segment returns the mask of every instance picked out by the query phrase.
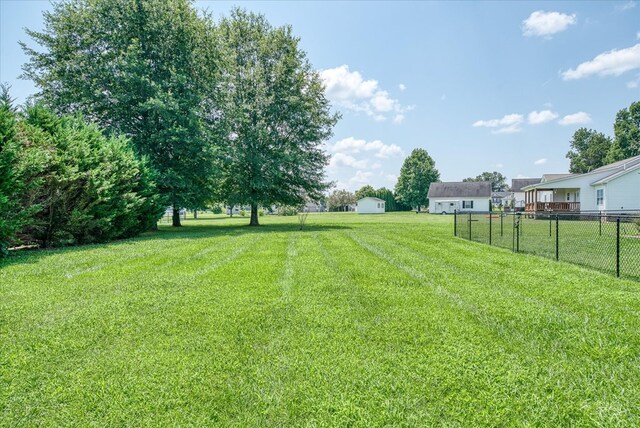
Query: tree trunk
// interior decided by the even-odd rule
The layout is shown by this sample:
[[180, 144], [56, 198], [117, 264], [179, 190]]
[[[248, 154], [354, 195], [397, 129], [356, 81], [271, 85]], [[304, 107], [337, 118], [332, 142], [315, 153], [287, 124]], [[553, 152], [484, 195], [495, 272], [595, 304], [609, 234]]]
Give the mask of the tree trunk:
[[259, 226], [258, 215], [258, 208], [257, 204], [251, 204], [251, 213], [250, 226]]
[[197, 210], [194, 210], [193, 213], [194, 219], [197, 219], [198, 218], [198, 214]]
[[179, 227], [181, 226], [180, 217], [179, 207], [175, 204], [173, 206], [172, 221], [172, 225], [175, 227]]

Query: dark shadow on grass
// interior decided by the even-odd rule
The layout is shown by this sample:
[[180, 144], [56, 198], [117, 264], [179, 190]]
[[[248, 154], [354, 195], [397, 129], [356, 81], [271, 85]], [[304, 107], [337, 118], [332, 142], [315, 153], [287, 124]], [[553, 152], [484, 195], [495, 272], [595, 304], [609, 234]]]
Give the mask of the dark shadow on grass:
[[252, 227], [245, 223], [225, 225], [197, 224], [190, 223], [181, 227], [176, 228], [161, 224], [159, 230], [146, 232], [136, 237], [102, 243], [44, 249], [32, 249], [15, 251], [8, 257], [0, 260], [0, 270], [5, 267], [18, 264], [35, 263], [44, 258], [53, 254], [72, 253], [100, 248], [111, 248], [128, 245], [137, 242], [188, 239], [197, 239], [215, 237], [237, 236], [249, 234], [260, 235], [273, 233], [294, 232], [308, 233], [352, 229], [348, 226], [340, 225], [307, 225], [301, 230], [298, 224], [294, 223], [284, 224], [271, 224]]

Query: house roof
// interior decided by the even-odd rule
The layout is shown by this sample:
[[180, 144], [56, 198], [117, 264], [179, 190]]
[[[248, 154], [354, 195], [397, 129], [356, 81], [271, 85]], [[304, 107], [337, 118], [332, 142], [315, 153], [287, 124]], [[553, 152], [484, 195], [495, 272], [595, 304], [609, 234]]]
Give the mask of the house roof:
[[[592, 186], [609, 182], [629, 172], [640, 168], [640, 155], [634, 157], [615, 162], [601, 167], [584, 174], [545, 174], [543, 177], [543, 182], [538, 185], [533, 185], [527, 186], [527, 190], [550, 184], [560, 183], [566, 179], [582, 176], [586, 176], [606, 173], [595, 181], [591, 183]], [[553, 178], [545, 181], [544, 178], [548, 176], [556, 176]]]
[[513, 192], [521, 192], [523, 187], [529, 186], [530, 185], [537, 184], [541, 182], [542, 178], [523, 178], [519, 179], [512, 179], [512, 183], [511, 190]]
[[364, 197], [360, 199], [359, 198], [358, 202], [366, 199], [369, 199], [381, 202], [385, 202], [384, 200], [376, 197]]
[[487, 181], [484, 182], [444, 182], [432, 183], [429, 188], [428, 195], [429, 198], [440, 197], [491, 197], [491, 183]]
[[491, 194], [492, 198], [503, 198], [507, 197], [511, 195], [511, 192], [492, 192]]
[[[541, 181], [539, 183], [544, 183], [547, 182], [561, 179], [570, 177], [579, 174], [565, 173], [554, 173], [550, 174], [543, 174]], [[534, 184], [538, 184], [538, 183], [534, 183]]]

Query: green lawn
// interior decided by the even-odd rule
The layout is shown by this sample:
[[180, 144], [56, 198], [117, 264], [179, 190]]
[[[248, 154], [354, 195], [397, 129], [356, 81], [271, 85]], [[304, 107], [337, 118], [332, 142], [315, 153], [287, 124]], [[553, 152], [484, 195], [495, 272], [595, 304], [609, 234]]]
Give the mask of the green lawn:
[[26, 252], [0, 263], [0, 426], [426, 426], [433, 425], [460, 426], [630, 426], [640, 424], [640, 284], [572, 265], [453, 238], [453, 217], [407, 213], [363, 216], [348, 214], [310, 214], [306, 231], [297, 231], [296, 218], [262, 217], [263, 228], [246, 228], [247, 218], [190, 220], [178, 231], [162, 225], [161, 231], [129, 241], [60, 250]]
[[[537, 219], [522, 215], [519, 221], [520, 232], [518, 244], [515, 235], [514, 222], [517, 218], [514, 214], [501, 217], [497, 214], [491, 215], [478, 213], [472, 215], [471, 235], [469, 235], [468, 213], [458, 215], [457, 236], [488, 244], [490, 233], [492, 238], [491, 245], [502, 247], [511, 250], [518, 247], [520, 252], [556, 258], [556, 222], [554, 216], [550, 219]], [[569, 262], [600, 270], [615, 276], [617, 268], [616, 260], [617, 248], [617, 227], [615, 219], [599, 221], [585, 215], [579, 219], [575, 216], [560, 216], [557, 226], [559, 239], [558, 256], [560, 260]], [[623, 219], [620, 224], [620, 276], [640, 281], [640, 224], [636, 224], [637, 217]]]

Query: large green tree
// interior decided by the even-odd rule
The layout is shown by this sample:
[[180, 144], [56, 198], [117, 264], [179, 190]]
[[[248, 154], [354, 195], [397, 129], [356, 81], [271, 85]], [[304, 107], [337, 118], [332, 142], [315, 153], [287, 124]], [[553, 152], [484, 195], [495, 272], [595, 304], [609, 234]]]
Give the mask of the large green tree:
[[370, 185], [364, 185], [359, 189], [355, 192], [355, 196], [356, 200], [363, 199], [361, 198], [376, 196], [376, 190]]
[[348, 191], [343, 189], [344, 190], [335, 190], [327, 196], [327, 201], [328, 207], [330, 211], [348, 211], [348, 206], [356, 203], [356, 197], [354, 193]]
[[570, 161], [570, 167], [569, 171], [572, 173], [586, 173], [607, 164], [607, 158], [612, 146], [612, 142], [610, 138], [602, 133], [586, 128], [579, 128], [574, 134], [570, 143], [570, 150], [566, 156]]
[[251, 225], [258, 225], [258, 206], [301, 205], [306, 199], [317, 200], [328, 187], [324, 180], [324, 171], [328, 158], [321, 143], [332, 135], [332, 129], [339, 116], [330, 113], [330, 105], [324, 94], [324, 88], [318, 73], [314, 70], [299, 46], [299, 39], [293, 36], [291, 26], [273, 28], [264, 17], [235, 8], [229, 18], [222, 19], [219, 25], [219, 34], [224, 46], [225, 66], [229, 77], [224, 115], [229, 127], [224, 151], [223, 178], [221, 184], [224, 199], [231, 204], [247, 204], [251, 206]]
[[221, 115], [216, 96], [219, 86], [215, 38], [208, 19], [199, 16], [189, 0], [67, 0], [53, 4], [53, 11], [44, 13], [44, 31], [26, 30], [39, 46], [34, 48], [21, 44], [30, 59], [24, 67], [24, 77], [32, 79], [41, 91], [36, 96], [59, 113], [81, 113], [107, 130], [130, 137], [137, 152], [148, 157], [153, 168], [157, 170], [158, 190], [174, 208], [174, 226], [180, 226], [178, 209], [185, 206], [194, 207], [202, 205], [210, 195], [214, 177], [215, 136], [210, 135]]
[[416, 207], [420, 211], [421, 207], [429, 205], [427, 195], [431, 183], [438, 181], [440, 176], [434, 161], [425, 149], [417, 148], [412, 151], [410, 155], [406, 158], [401, 168], [400, 173], [395, 189], [396, 195], [399, 201], [412, 207]]
[[19, 150], [16, 139], [17, 129], [16, 112], [7, 86], [0, 86], [0, 93], [0, 257], [7, 254], [7, 249], [14, 240], [16, 232], [20, 229], [24, 221], [24, 212], [17, 202], [17, 197], [22, 189], [22, 184], [16, 173], [17, 157]]
[[471, 177], [463, 179], [463, 182], [482, 182], [487, 181], [491, 182], [492, 191], [496, 192], [500, 192], [507, 191], [509, 187], [506, 181], [506, 177], [500, 173], [496, 171], [492, 172], [484, 172], [475, 177]]
[[621, 160], [640, 155], [640, 101], [631, 104], [628, 109], [623, 109], [618, 112], [614, 124], [614, 141], [607, 157], [607, 163]]

